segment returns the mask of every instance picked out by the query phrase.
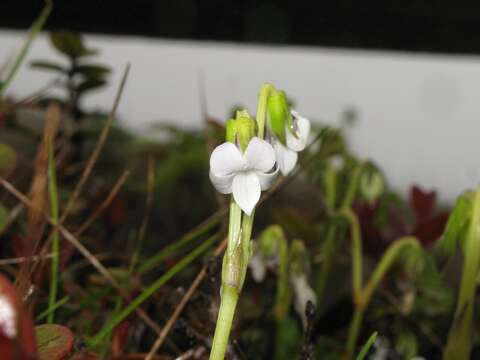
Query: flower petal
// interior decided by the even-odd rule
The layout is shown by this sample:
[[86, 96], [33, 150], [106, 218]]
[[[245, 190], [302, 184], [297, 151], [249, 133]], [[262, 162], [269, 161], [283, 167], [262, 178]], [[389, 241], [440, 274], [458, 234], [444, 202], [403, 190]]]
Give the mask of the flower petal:
[[217, 191], [223, 194], [228, 194], [232, 192], [232, 185], [233, 179], [235, 175], [234, 174], [228, 175], [217, 175], [212, 171], [210, 169], [209, 176], [211, 181], [213, 185]]
[[274, 147], [277, 159], [277, 163], [279, 168], [281, 172], [284, 176], [288, 175], [295, 166], [298, 158], [298, 154], [294, 151], [289, 149], [281, 144], [279, 141], [274, 143]]
[[250, 141], [245, 151], [244, 155], [248, 168], [254, 170], [266, 172], [270, 171], [273, 167], [275, 163], [275, 154], [274, 150], [270, 144], [266, 141], [257, 137], [253, 137]]
[[240, 151], [233, 143], [225, 142], [214, 149], [211, 155], [210, 160], [210, 172], [218, 176], [226, 176], [242, 170], [245, 166], [245, 161]]
[[270, 172], [266, 173], [258, 171], [256, 173], [259, 179], [261, 188], [262, 191], [267, 190], [271, 185], [277, 176], [279, 171], [279, 166], [275, 166], [274, 170]]
[[259, 179], [256, 173], [252, 171], [247, 172], [242, 172], [238, 173], [234, 176], [232, 185], [233, 195], [234, 199], [239, 206], [247, 215], [251, 215], [254, 208], [260, 198], [261, 188]]
[[293, 110], [291, 112], [294, 119], [296, 125], [298, 138], [296, 137], [287, 130], [286, 133], [286, 143], [288, 148], [295, 151], [302, 151], [306, 146], [310, 132], [311, 127], [310, 122], [307, 118], [301, 116]]

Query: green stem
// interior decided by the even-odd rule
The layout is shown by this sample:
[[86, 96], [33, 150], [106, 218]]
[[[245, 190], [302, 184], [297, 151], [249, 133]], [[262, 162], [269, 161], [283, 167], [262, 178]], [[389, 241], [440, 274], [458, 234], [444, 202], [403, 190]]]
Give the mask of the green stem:
[[341, 207], [341, 209], [349, 208], [352, 206], [357, 190], [360, 176], [365, 164], [366, 163], [362, 162], [358, 164], [357, 164], [352, 173], [351, 179], [343, 200]]
[[105, 324], [98, 334], [93, 337], [89, 342], [89, 347], [94, 347], [100, 343], [105, 337], [109, 335], [112, 330], [134, 311], [138, 307], [157, 291], [166, 283], [179, 272], [185, 268], [209, 248], [219, 239], [221, 234], [217, 233], [208, 239], [179, 261], [163, 275], [157, 279], [157, 280], [142, 291], [138, 297], [134, 299], [119, 313]]
[[350, 223], [351, 227], [352, 249], [352, 281], [354, 302], [357, 303], [360, 298], [362, 292], [363, 282], [362, 278], [363, 276], [362, 244], [359, 221], [355, 213], [349, 208], [342, 209], [342, 214], [347, 218]]
[[220, 307], [211, 351], [209, 359], [212, 360], [223, 360], [225, 355], [232, 324], [239, 295], [237, 288], [235, 287], [223, 284], [221, 291], [221, 303]]
[[326, 286], [327, 279], [331, 266], [331, 261], [336, 248], [335, 238], [336, 232], [336, 225], [331, 222], [328, 226], [326, 238], [321, 248], [322, 259], [322, 263], [320, 265], [320, 272], [317, 278], [316, 286], [317, 302], [317, 306], [320, 305], [323, 298], [323, 294]]
[[480, 187], [474, 195], [471, 218], [465, 245], [464, 257], [465, 257], [459, 296], [455, 313], [454, 319], [449, 332], [448, 341], [443, 356], [443, 360], [466, 360], [470, 358], [472, 342], [472, 319], [474, 306], [476, 283], [476, 279], [480, 266]]
[[377, 265], [363, 291], [362, 299], [362, 303], [364, 307], [368, 304], [373, 293], [376, 289], [383, 278], [399, 254], [401, 250], [405, 248], [410, 246], [415, 247], [419, 249], [421, 248], [418, 241], [415, 237], [410, 236], [408, 237], [403, 237], [396, 240], [392, 243], [383, 255], [380, 261]]
[[[47, 323], [51, 324], [54, 320], [54, 316], [56, 300], [58, 288], [58, 278], [59, 260], [60, 240], [58, 231], [55, 227], [52, 233], [52, 247], [51, 270], [50, 288], [48, 300], [48, 309], [49, 311], [47, 319]], [[54, 157], [53, 152], [53, 141], [50, 141], [49, 145], [48, 174], [48, 190], [50, 202], [52, 224], [54, 225], [58, 224], [59, 218], [58, 196]]]
[[38, 17], [33, 23], [31, 27], [27, 38], [20, 52], [16, 58], [14, 63], [2, 84], [0, 81], [0, 96], [4, 93], [10, 84], [18, 70], [29, 50], [34, 40], [39, 32], [40, 32], [52, 9], [52, 3], [48, 1], [42, 12]]
[[288, 274], [289, 276], [289, 257], [287, 244], [287, 240], [283, 237], [278, 239], [279, 253], [278, 255], [279, 259], [278, 271], [277, 280], [277, 291], [275, 297], [274, 313], [277, 322], [283, 321], [286, 317], [288, 313], [291, 303], [291, 295]]
[[350, 325], [345, 356], [346, 359], [351, 359], [355, 351], [357, 341], [359, 333], [360, 328], [363, 321], [364, 313], [364, 308], [355, 308], [354, 314]]
[[39, 314], [35, 319], [35, 321], [39, 321], [43, 319], [48, 316], [51, 312], [59, 308], [70, 300], [69, 296], [65, 296], [54, 304], [54, 305], [50, 307], [50, 306], [44, 311]]
[[258, 129], [258, 137], [264, 139], [265, 123], [267, 111], [267, 106], [268, 98], [271, 92], [275, 88], [270, 84], [266, 83], [262, 85], [259, 95], [256, 118]]

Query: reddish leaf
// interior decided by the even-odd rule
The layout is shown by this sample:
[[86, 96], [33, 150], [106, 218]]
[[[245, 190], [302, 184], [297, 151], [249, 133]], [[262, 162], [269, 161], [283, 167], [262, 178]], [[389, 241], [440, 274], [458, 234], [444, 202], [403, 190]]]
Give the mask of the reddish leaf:
[[129, 336], [130, 331], [132, 326], [132, 321], [127, 319], [118, 325], [115, 329], [113, 336], [112, 343], [111, 348], [112, 346], [112, 354], [115, 356], [122, 354]]
[[433, 244], [443, 233], [448, 219], [449, 213], [442, 213], [422, 222], [417, 225], [413, 233], [419, 240], [422, 244], [422, 245], [427, 247]]
[[414, 185], [411, 189], [410, 196], [410, 204], [415, 213], [417, 222], [418, 223], [432, 216], [436, 203], [436, 191], [426, 192], [418, 186]]
[[36, 326], [36, 333], [38, 346], [39, 358], [41, 360], [62, 360], [66, 358], [68, 354], [70, 354], [73, 348], [74, 342], [74, 334], [66, 327], [52, 324]]
[[7, 359], [28, 360], [37, 358], [36, 344], [31, 316], [29, 311], [25, 309], [19, 295], [11, 282], [4, 276], [0, 273], [0, 353], [2, 359]]

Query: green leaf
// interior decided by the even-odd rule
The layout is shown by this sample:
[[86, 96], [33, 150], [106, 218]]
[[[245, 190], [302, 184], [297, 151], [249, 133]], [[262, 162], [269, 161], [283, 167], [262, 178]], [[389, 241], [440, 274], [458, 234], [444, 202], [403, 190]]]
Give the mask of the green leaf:
[[106, 84], [106, 81], [101, 79], [87, 79], [78, 85], [76, 89], [79, 94], [93, 90], [103, 86]]
[[0, 143], [0, 176], [6, 176], [12, 172], [15, 167], [16, 163], [17, 156], [15, 151], [9, 146], [3, 143]]
[[65, 359], [68, 354], [73, 350], [74, 340], [74, 335], [67, 327], [53, 324], [49, 325], [45, 325], [35, 326], [38, 350], [39, 360], [60, 360]]
[[50, 39], [53, 45], [57, 50], [66, 55], [72, 58], [75, 58], [97, 54], [97, 50], [91, 49], [86, 48], [83, 42], [82, 37], [78, 33], [66, 31], [59, 31], [57, 32], [52, 32], [50, 35]]
[[91, 64], [87, 64], [89, 65], [79, 65], [75, 67], [76, 72], [81, 74], [90, 79], [103, 77], [108, 74], [109, 74], [111, 70], [107, 67], [106, 66]]
[[20, 52], [15, 59], [13, 65], [7, 75], [5, 79], [1, 84], [0, 89], [0, 95], [2, 95], [10, 84], [14, 77], [20, 66], [23, 62], [32, 44], [36, 37], [43, 27], [52, 9], [52, 3], [47, 2], [42, 12], [38, 17], [33, 23], [30, 28], [29, 33], [25, 42]]
[[374, 332], [363, 346], [358, 355], [356, 358], [356, 360], [363, 360], [374, 343], [377, 337], [378, 333], [376, 332]]
[[61, 65], [47, 61], [39, 60], [41, 61], [34, 61], [30, 64], [32, 68], [34, 68], [43, 70], [54, 71], [63, 73], [67, 73], [67, 69], [66, 69]]
[[454, 253], [458, 239], [462, 242], [462, 238], [471, 217], [472, 206], [471, 193], [466, 192], [458, 197], [454, 209], [450, 215], [443, 235], [440, 239], [438, 245], [441, 249], [445, 251], [448, 255], [452, 255]]

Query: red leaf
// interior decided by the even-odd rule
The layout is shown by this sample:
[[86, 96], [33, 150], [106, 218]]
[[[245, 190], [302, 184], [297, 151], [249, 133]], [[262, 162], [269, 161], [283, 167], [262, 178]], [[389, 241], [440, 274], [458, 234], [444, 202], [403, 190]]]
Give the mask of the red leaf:
[[448, 213], [443, 213], [422, 222], [417, 225], [413, 233], [419, 240], [422, 244], [422, 245], [427, 247], [431, 245], [443, 234], [449, 215]]
[[415, 213], [417, 222], [418, 223], [432, 216], [436, 203], [436, 191], [426, 192], [418, 186], [414, 185], [411, 189], [410, 196], [410, 204]]
[[19, 295], [11, 282], [4, 276], [0, 273], [0, 353], [2, 359], [7, 359], [28, 360], [37, 358], [36, 343], [30, 311], [24, 307]]
[[117, 356], [122, 354], [129, 336], [132, 324], [132, 321], [127, 319], [121, 323], [116, 327], [113, 335], [112, 344], [112, 355]]

